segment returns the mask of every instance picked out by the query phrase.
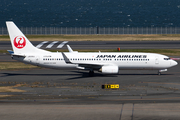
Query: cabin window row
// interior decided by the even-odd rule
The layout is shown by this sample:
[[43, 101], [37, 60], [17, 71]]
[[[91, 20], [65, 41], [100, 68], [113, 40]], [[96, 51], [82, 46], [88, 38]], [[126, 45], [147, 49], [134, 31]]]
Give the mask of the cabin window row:
[[115, 61], [149, 61], [149, 59], [115, 59]]
[[[149, 61], [149, 59], [113, 59], [116, 61]], [[77, 61], [81, 60], [85, 61], [83, 60], [87, 61], [85, 60], [89, 61], [87, 60], [93, 60], [91, 61], [95, 60], [99, 61], [98, 60], [100, 61], [101, 59], [84, 59], [86, 58], [82, 59], [83, 58], [79, 59], [71, 59], [73, 58], [67, 60], [75, 60], [75, 61], [79, 60]], [[63, 60], [64, 62], [64, 59], [60, 58], [62, 59], [58, 58], [45, 58], [42, 60], [47, 60], [45, 61], [52, 60], [60, 60], [58, 61]], [[105, 61], [112, 61], [112, 59], [103, 59]]]
[[96, 60], [97, 60], [97, 61], [102, 59], [94, 59], [82, 58], [76, 59], [78, 58], [74, 59], [76, 58], [72, 58], [69, 60], [77, 60], [75, 61], [80, 60], [86, 60], [84, 61], [89, 60], [93, 60], [91, 61]]
[[42, 60], [63, 60], [65, 59], [53, 58], [45, 58]]
[[[75, 61], [80, 60], [84, 60], [82, 61], [86, 60], [84, 61], [89, 60], [93, 60], [91, 61], [96, 60], [97, 60], [97, 61], [102, 59], [84, 59], [86, 58], [82, 59], [84, 58], [78, 59], [74, 59], [76, 58], [72, 59], [74, 58], [70, 59], [67, 60], [71, 60], [77, 60]], [[65, 59], [55, 58], [45, 58], [42, 60], [63, 60]]]

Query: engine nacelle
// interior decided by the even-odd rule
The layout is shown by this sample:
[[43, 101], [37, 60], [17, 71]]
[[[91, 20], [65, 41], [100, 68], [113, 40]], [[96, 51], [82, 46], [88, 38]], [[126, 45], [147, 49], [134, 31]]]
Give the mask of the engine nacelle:
[[102, 67], [99, 71], [105, 74], [116, 74], [120, 71], [119, 70], [118, 66], [102, 66]]

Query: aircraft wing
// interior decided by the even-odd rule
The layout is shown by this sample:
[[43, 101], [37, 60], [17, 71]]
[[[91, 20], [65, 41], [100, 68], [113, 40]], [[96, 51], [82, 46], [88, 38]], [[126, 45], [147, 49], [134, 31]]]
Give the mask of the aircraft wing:
[[112, 64], [106, 63], [89, 63], [91, 62], [87, 63], [75, 62], [70, 61], [64, 53], [62, 52], [63, 57], [66, 63], [69, 64], [76, 64], [77, 66], [77, 63], [79, 67], [76, 68], [83, 69], [99, 69], [103, 66], [114, 66]]

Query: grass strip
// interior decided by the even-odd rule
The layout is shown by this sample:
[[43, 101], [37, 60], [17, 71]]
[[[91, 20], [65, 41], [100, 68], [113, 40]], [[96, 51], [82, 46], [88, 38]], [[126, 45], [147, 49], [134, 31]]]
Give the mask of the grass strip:
[[0, 62], [0, 70], [4, 70], [15, 69], [26, 69], [39, 68], [37, 66], [33, 66], [33, 65], [26, 64], [19, 62]]
[[0, 50], [0, 53], [8, 53], [8, 51], [6, 50]]
[[[163, 40], [180, 40], [180, 34], [135, 34], [117, 35], [106, 35], [108, 34], [102, 35], [102, 34], [100, 35], [26, 35], [29, 40], [32, 41], [146, 41]], [[10, 40], [8, 35], [0, 35], [0, 41], [8, 41]]]
[[[13, 88], [16, 87], [20, 87], [22, 85], [18, 84], [14, 86], [4, 86], [0, 87], [0, 92], [26, 92], [26, 91]], [[8, 96], [3, 96], [6, 97]], [[2, 97], [2, 96], [1, 95], [1, 97]]]

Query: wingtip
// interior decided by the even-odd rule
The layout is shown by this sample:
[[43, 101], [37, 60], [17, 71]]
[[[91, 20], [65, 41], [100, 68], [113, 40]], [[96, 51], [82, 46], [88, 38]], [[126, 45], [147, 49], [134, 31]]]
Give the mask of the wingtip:
[[74, 52], [71, 47], [67, 44], [68, 51], [70, 52]]
[[12, 21], [6, 21], [6, 25], [8, 23], [15, 23]]

